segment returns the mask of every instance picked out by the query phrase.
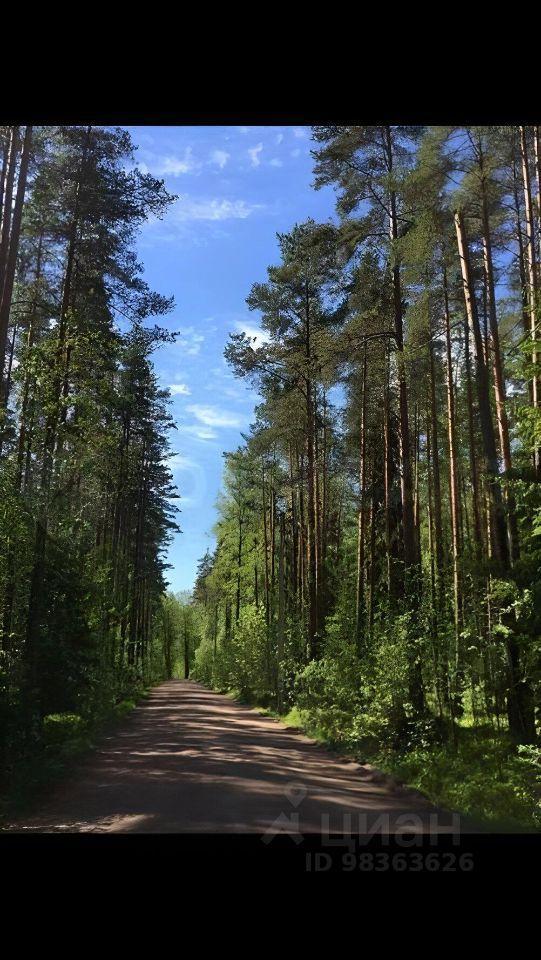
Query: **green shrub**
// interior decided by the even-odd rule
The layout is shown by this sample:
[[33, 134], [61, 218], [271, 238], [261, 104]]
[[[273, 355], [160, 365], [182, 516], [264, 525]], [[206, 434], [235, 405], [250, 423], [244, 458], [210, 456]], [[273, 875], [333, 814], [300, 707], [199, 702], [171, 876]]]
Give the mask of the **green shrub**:
[[116, 704], [114, 710], [114, 714], [117, 719], [121, 719], [129, 713], [135, 708], [136, 704], [135, 700], [131, 699], [125, 699]]
[[319, 730], [330, 740], [337, 743], [350, 743], [357, 737], [356, 720], [362, 708], [362, 676], [358, 657], [353, 642], [340, 638], [339, 629], [332, 629], [335, 625], [331, 621], [322, 659], [310, 662], [298, 676], [296, 686], [296, 704], [306, 716], [308, 723]]
[[82, 717], [77, 714], [71, 713], [59, 713], [46, 715], [43, 720], [43, 741], [46, 747], [57, 745], [62, 745], [67, 741], [80, 738], [85, 730], [85, 723]]

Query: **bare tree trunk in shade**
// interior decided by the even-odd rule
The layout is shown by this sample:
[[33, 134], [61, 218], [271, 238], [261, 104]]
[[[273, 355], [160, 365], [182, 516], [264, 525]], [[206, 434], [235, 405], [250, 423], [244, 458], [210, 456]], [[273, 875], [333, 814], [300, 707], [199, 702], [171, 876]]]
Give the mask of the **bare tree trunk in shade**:
[[455, 641], [457, 645], [460, 631], [460, 553], [459, 496], [458, 468], [455, 411], [455, 402], [452, 365], [452, 350], [450, 326], [450, 320], [446, 271], [444, 266], [443, 272], [444, 307], [445, 321], [447, 404], [447, 427], [449, 466], [449, 481], [452, 549], [453, 567], [453, 601], [455, 636]]
[[427, 494], [428, 550], [430, 561], [430, 641], [434, 673], [434, 683], [440, 718], [443, 716], [443, 710], [441, 692], [441, 676], [447, 668], [447, 664], [442, 664], [442, 660], [438, 646], [438, 608], [437, 585], [435, 555], [435, 523], [432, 484], [433, 460], [432, 453], [431, 434], [432, 424], [431, 411], [429, 410], [426, 427]]
[[[397, 351], [397, 368], [399, 383], [400, 443], [402, 512], [405, 567], [406, 573], [418, 563], [418, 557], [415, 542], [415, 536], [413, 516], [413, 499], [411, 457], [410, 434], [408, 412], [408, 395], [405, 371], [403, 329], [403, 310], [400, 271], [398, 264], [392, 267], [392, 281], [395, 336]], [[389, 202], [390, 209], [389, 222], [389, 232], [391, 244], [395, 244], [398, 237], [398, 220], [396, 206], [396, 197], [394, 191], [390, 191]], [[392, 141], [390, 128], [386, 127], [386, 150], [389, 173], [393, 170], [393, 158]]]
[[9, 148], [9, 154], [7, 162], [3, 200], [3, 206], [2, 229], [0, 241], [0, 304], [3, 294], [9, 249], [12, 213], [13, 191], [20, 141], [19, 126], [12, 127]]
[[184, 627], [184, 678], [188, 680], [190, 672], [190, 648], [187, 611], [185, 606], [183, 611]]
[[[34, 378], [26, 369], [22, 393], [22, 397], [19, 430], [17, 458], [17, 489], [21, 489], [25, 448], [27, 441], [30, 392], [33, 387]], [[35, 292], [29, 321], [26, 346], [28, 351], [31, 350], [34, 342], [37, 319], [37, 304], [36, 299], [38, 294], [41, 275], [43, 232], [39, 235], [36, 263], [35, 286]]]
[[[3, 377], [9, 320], [11, 308], [14, 282], [16, 270], [23, 210], [32, 137], [32, 126], [26, 126], [21, 157], [9, 242], [9, 248], [3, 281], [0, 310], [0, 373]], [[8, 383], [3, 381], [1, 401], [3, 405], [7, 405], [8, 397]]]
[[430, 425], [432, 437], [432, 462], [434, 510], [434, 544], [435, 552], [438, 606], [440, 613], [443, 609], [444, 591], [444, 558], [441, 489], [440, 464], [438, 436], [438, 427], [436, 393], [436, 379], [434, 353], [432, 342], [429, 347], [429, 361], [430, 377], [429, 386], [430, 408]]
[[266, 498], [265, 485], [265, 471], [263, 466], [262, 477], [262, 496], [263, 518], [264, 546], [264, 552], [265, 564], [264, 571], [265, 593], [265, 601], [266, 623], [268, 629], [270, 622], [270, 602], [269, 579], [269, 558], [268, 554], [269, 550], [268, 536]]
[[370, 515], [369, 578], [369, 600], [370, 604], [368, 630], [370, 638], [373, 636], [375, 609], [375, 592], [376, 538], [376, 486], [374, 473], [375, 457], [375, 449], [372, 450], [372, 487]]
[[537, 228], [538, 232], [537, 236], [538, 244], [537, 254], [539, 263], [539, 257], [541, 257], [541, 134], [539, 125], [534, 125], [533, 130], [534, 151], [535, 161], [536, 194], [537, 214]]
[[8, 168], [8, 163], [10, 144], [10, 137], [6, 137], [2, 154], [2, 169], [0, 175], [0, 238], [1, 236], [1, 225], [3, 221], [4, 209], [4, 198]]
[[361, 631], [364, 608], [364, 561], [365, 539], [365, 509], [364, 502], [366, 494], [366, 427], [367, 363], [367, 349], [365, 341], [362, 370], [362, 389], [360, 435], [359, 498], [357, 544], [356, 596], [356, 639], [357, 647], [360, 651], [361, 639]]
[[384, 388], [383, 407], [383, 431], [384, 453], [383, 478], [384, 482], [384, 503], [385, 525], [386, 564], [387, 582], [387, 593], [389, 601], [391, 597], [391, 541], [390, 506], [390, 477], [389, 460], [390, 456], [389, 443], [389, 422], [388, 399], [388, 358], [386, 354], [386, 368]]
[[[520, 126], [520, 141], [525, 208], [526, 230], [526, 256], [528, 271], [528, 297], [530, 317], [530, 332], [531, 338], [535, 345], [538, 336], [537, 329], [537, 305], [538, 283], [535, 244], [535, 231], [530, 179], [528, 151], [525, 126]], [[532, 379], [532, 405], [537, 408], [540, 402], [539, 389], [539, 377], [535, 374]], [[541, 451], [537, 450], [534, 453], [534, 463], [537, 473], [541, 473]], [[539, 360], [539, 355], [534, 345], [532, 352], [532, 363], [537, 367]]]
[[285, 559], [285, 515], [281, 512], [279, 518], [279, 541], [278, 602], [277, 659], [277, 709], [280, 714], [283, 709], [283, 669], [284, 647], [285, 621], [285, 575], [284, 571]]

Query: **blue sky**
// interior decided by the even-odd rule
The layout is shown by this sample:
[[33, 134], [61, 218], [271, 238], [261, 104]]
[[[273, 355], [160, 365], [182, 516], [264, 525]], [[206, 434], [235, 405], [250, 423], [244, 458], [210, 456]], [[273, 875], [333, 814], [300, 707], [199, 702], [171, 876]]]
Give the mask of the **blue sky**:
[[222, 356], [229, 333], [244, 330], [257, 336], [259, 319], [244, 303], [253, 282], [266, 280], [266, 267], [278, 260], [277, 234], [310, 217], [323, 221], [334, 215], [333, 190], [313, 191], [310, 129], [305, 127], [215, 127], [129, 127], [139, 167], [163, 178], [168, 189], [179, 197], [162, 220], [145, 223], [138, 239], [138, 252], [149, 286], [164, 294], [175, 296], [176, 308], [162, 323], [170, 329], [181, 331], [175, 345], [162, 348], [154, 357], [159, 379], [173, 394], [172, 410], [178, 428], [172, 435], [175, 454], [170, 464], [181, 495], [180, 532], [170, 547], [168, 561], [174, 566], [167, 574], [173, 591], [192, 588], [198, 558], [215, 543], [211, 530], [216, 519], [215, 505], [221, 482], [224, 451], [235, 449], [253, 418], [257, 396], [244, 382], [233, 378]]

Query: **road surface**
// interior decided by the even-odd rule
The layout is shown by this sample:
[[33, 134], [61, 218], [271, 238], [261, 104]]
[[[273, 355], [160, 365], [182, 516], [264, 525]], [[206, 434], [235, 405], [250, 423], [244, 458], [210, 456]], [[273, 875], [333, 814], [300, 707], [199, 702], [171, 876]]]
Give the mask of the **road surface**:
[[174, 833], [182, 832], [259, 833], [270, 839], [278, 833], [302, 836], [306, 833], [441, 832], [457, 831], [457, 818], [432, 806], [429, 801], [417, 793], [398, 789], [375, 770], [338, 757], [299, 732], [192, 681], [177, 680], [160, 684], [68, 779], [55, 787], [29, 819], [9, 825], [9, 831], [25, 832]]

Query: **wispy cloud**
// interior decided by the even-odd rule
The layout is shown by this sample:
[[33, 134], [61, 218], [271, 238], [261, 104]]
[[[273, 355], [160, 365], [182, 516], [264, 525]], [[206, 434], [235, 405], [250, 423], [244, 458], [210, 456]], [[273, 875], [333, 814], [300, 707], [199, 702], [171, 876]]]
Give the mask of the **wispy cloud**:
[[178, 336], [176, 342], [181, 349], [187, 354], [191, 356], [197, 355], [200, 352], [201, 346], [205, 339], [203, 335], [197, 333], [195, 327], [191, 326], [184, 328], [180, 328], [177, 330]]
[[245, 134], [246, 134], [252, 129], [248, 126], [238, 126], [237, 129], [240, 133]]
[[308, 132], [307, 128], [301, 127], [299, 128], [294, 128], [293, 132], [295, 137], [301, 139], [301, 138], [305, 138], [308, 136]]
[[221, 170], [225, 167], [227, 163], [230, 158], [230, 154], [222, 149], [215, 149], [211, 155], [211, 163], [216, 164]]
[[261, 204], [251, 204], [242, 199], [233, 200], [221, 198], [192, 198], [185, 196], [176, 201], [174, 208], [171, 212], [171, 216], [178, 222], [199, 221], [222, 221], [234, 219], [245, 219], [262, 206]]
[[299, 156], [301, 152], [300, 148], [296, 148], [291, 151], [291, 156], [295, 158]]
[[186, 384], [182, 383], [169, 385], [169, 390], [172, 395], [190, 396], [192, 391]]
[[179, 432], [186, 434], [202, 441], [207, 441], [217, 439], [218, 435], [214, 430], [209, 427], [198, 424], [179, 424], [177, 428]]
[[276, 138], [276, 144], [281, 144], [284, 138], [284, 137], [283, 133], [279, 133]]
[[208, 427], [240, 427], [243, 422], [242, 417], [237, 414], [230, 411], [221, 409], [210, 405], [192, 404], [187, 407], [187, 411], [193, 414], [198, 421]]
[[255, 146], [247, 150], [250, 158], [252, 167], [257, 167], [261, 164], [260, 155], [263, 150], [263, 145], [264, 144], [260, 143]]
[[199, 469], [199, 465], [194, 462], [191, 458], [179, 453], [175, 453], [168, 458], [167, 463], [172, 471], [181, 471]]
[[193, 154], [193, 150], [191, 146], [187, 146], [180, 155], [171, 154], [163, 155], [159, 155], [147, 150], [141, 151], [143, 157], [145, 162], [139, 165], [143, 172], [150, 172], [158, 176], [163, 176], [168, 175], [173, 177], [177, 177], [185, 174], [194, 173], [200, 170], [202, 165], [200, 161], [195, 158]]
[[272, 158], [270, 161], [270, 165], [274, 167], [282, 167], [283, 165], [283, 161], [278, 158]]

